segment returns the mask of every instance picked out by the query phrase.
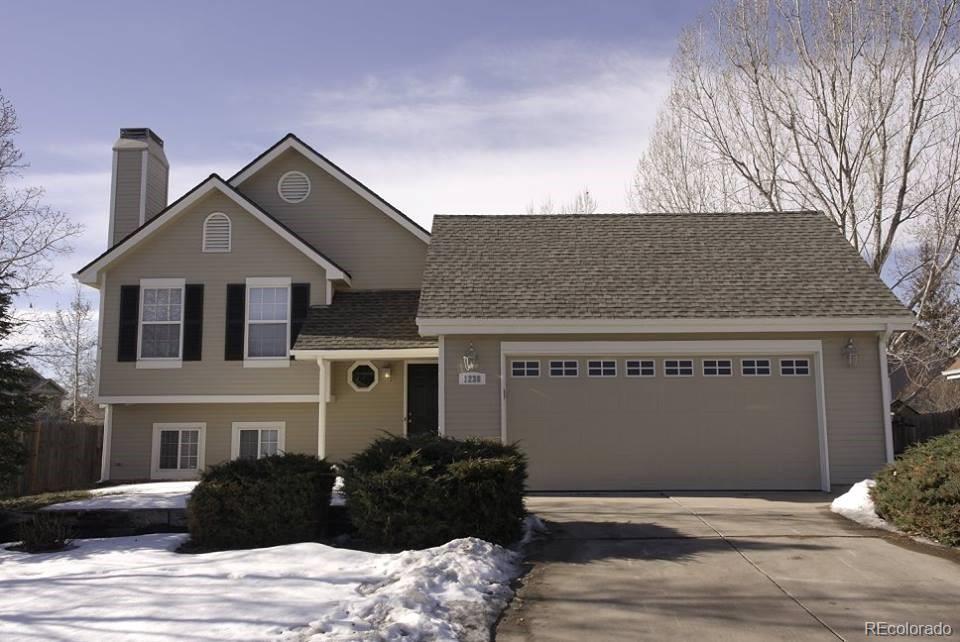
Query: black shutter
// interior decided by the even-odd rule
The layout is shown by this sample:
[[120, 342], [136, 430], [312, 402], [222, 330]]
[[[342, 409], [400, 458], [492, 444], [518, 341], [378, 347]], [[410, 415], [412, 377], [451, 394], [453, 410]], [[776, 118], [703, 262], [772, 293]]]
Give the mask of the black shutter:
[[121, 362], [132, 362], [137, 360], [137, 350], [139, 315], [139, 307], [140, 289], [138, 285], [122, 285], [120, 291], [120, 307], [117, 360]]
[[202, 353], [203, 307], [204, 284], [186, 284], [185, 289], [183, 353], [183, 361], [200, 361]]
[[290, 347], [292, 348], [304, 324], [309, 310], [310, 292], [310, 283], [293, 283], [291, 290], [291, 320]]
[[244, 360], [244, 336], [245, 296], [246, 288], [245, 284], [227, 284], [225, 343], [225, 360]]

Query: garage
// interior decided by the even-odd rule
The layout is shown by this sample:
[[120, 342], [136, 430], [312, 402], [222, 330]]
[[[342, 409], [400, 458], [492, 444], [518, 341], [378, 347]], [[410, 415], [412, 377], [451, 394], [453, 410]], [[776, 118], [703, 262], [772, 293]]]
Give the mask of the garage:
[[785, 490], [818, 489], [822, 486], [817, 354], [783, 351], [784, 346], [777, 353], [730, 353], [731, 345], [721, 354], [701, 352], [643, 353], [585, 354], [575, 347], [554, 346], [548, 353], [537, 353], [534, 346], [504, 356], [505, 441], [518, 443], [529, 457], [529, 487], [533, 490]]

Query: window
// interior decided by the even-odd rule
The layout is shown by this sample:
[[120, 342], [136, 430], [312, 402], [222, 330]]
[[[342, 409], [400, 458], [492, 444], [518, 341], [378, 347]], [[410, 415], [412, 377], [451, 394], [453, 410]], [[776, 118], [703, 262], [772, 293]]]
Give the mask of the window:
[[810, 374], [809, 363], [809, 359], [780, 359], [780, 372], [782, 376], [806, 376]]
[[550, 377], [578, 377], [578, 361], [574, 360], [559, 360], [557, 361], [550, 361]]
[[353, 364], [348, 371], [348, 384], [355, 390], [361, 392], [367, 392], [373, 389], [377, 385], [379, 377], [378, 369], [369, 361], [361, 361]]
[[686, 377], [693, 376], [693, 360], [680, 360], [674, 359], [672, 360], [664, 360], [664, 375], [670, 377]]
[[246, 358], [251, 359], [284, 359], [288, 356], [289, 338], [290, 298], [289, 294], [290, 286], [289, 279], [247, 279], [247, 349]]
[[154, 424], [153, 464], [151, 474], [151, 478], [191, 478], [196, 476], [203, 464], [205, 423], [187, 423], [185, 424]]
[[309, 179], [303, 172], [297, 171], [289, 171], [282, 175], [278, 182], [278, 193], [283, 200], [289, 203], [299, 203], [305, 200], [309, 195], [311, 191], [311, 184]]
[[612, 360], [592, 360], [588, 362], [588, 376], [593, 377], [616, 377], [616, 361]]
[[256, 459], [282, 453], [284, 449], [285, 434], [285, 422], [233, 422], [233, 431], [232, 449], [234, 458], [247, 459]]
[[139, 359], [177, 361], [181, 358], [183, 312], [184, 280], [171, 279], [145, 279], [141, 282]]
[[742, 376], [769, 376], [771, 373], [771, 364], [769, 359], [743, 359], [741, 362]]
[[626, 360], [626, 376], [631, 377], [651, 377], [655, 376], [655, 361], [651, 360]]
[[512, 361], [511, 366], [511, 373], [513, 377], [540, 377], [540, 365], [539, 361]]
[[731, 360], [725, 360], [705, 359], [703, 362], [703, 372], [704, 376], [732, 376], [732, 364]]
[[202, 248], [202, 251], [207, 253], [230, 252], [231, 248], [231, 222], [227, 215], [220, 213], [212, 213], [204, 220]]

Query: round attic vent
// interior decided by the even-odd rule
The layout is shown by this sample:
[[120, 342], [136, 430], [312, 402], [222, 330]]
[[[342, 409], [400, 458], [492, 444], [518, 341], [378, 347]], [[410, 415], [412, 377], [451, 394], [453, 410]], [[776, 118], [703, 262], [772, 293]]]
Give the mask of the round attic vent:
[[290, 171], [283, 174], [279, 180], [278, 185], [278, 193], [283, 200], [289, 203], [299, 203], [305, 200], [309, 196], [311, 189], [310, 179], [303, 173], [299, 171]]

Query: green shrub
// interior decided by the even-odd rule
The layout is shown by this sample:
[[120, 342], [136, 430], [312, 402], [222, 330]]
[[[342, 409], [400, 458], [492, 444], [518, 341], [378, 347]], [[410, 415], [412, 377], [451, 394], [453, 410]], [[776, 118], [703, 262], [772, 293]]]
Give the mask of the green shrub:
[[911, 447], [894, 463], [888, 466], [877, 475], [872, 494], [878, 515], [904, 530], [925, 536], [950, 546], [960, 545], [960, 432], [953, 432]]
[[20, 543], [17, 549], [32, 553], [40, 553], [56, 551], [66, 548], [69, 544], [70, 528], [61, 516], [53, 513], [45, 512], [39, 512], [32, 515], [30, 519], [21, 524], [19, 530]]
[[526, 478], [526, 459], [516, 447], [478, 439], [459, 440], [431, 435], [405, 438], [392, 436], [381, 437], [343, 466], [344, 486], [351, 521], [364, 539], [372, 545], [386, 549], [430, 547], [461, 537], [476, 537], [503, 545], [509, 544], [520, 538], [524, 513], [523, 497]]
[[260, 547], [316, 540], [324, 534], [334, 476], [329, 464], [310, 455], [285, 454], [255, 459], [234, 460], [209, 468], [191, 494], [187, 507], [187, 517], [192, 546], [217, 549]]

